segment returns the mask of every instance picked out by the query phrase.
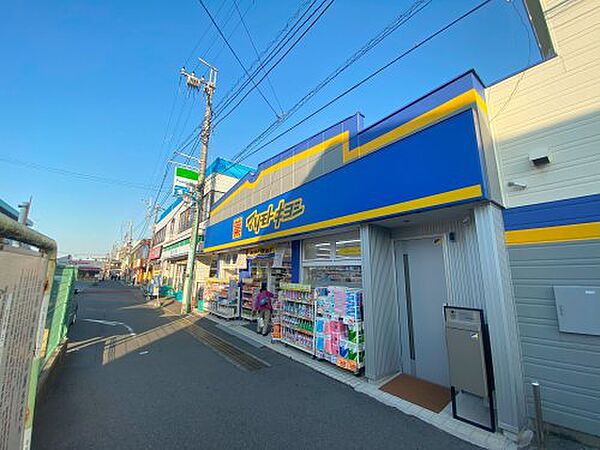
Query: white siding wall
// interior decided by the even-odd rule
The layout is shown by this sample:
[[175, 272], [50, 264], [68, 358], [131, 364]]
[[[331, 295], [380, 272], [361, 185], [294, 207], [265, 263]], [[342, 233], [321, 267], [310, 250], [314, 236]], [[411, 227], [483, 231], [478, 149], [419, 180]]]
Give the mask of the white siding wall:
[[216, 173], [212, 173], [205, 179], [204, 194], [206, 194], [211, 191], [226, 192], [234, 186], [238, 182], [237, 178], [232, 177], [221, 174]]
[[[505, 205], [511, 207], [600, 193], [600, 0], [547, 0], [542, 2], [552, 39], [558, 56], [488, 88], [486, 94], [501, 175]], [[544, 168], [534, 168], [528, 158], [529, 152], [548, 147], [553, 161]], [[526, 189], [506, 187], [509, 180], [528, 184]]]
[[[543, 416], [546, 422], [600, 436], [600, 337], [589, 335], [559, 332], [553, 286], [587, 286], [596, 287], [600, 285], [600, 241], [580, 241], [574, 242], [509, 247], [509, 251], [519, 324], [526, 383], [537, 381], [542, 385]], [[534, 417], [531, 389], [526, 390], [529, 414]]]

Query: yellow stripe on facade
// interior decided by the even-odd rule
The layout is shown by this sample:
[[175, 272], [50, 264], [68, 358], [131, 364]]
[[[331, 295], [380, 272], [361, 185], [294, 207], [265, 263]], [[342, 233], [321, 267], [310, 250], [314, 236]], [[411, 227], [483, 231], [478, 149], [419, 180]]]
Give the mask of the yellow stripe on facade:
[[211, 216], [218, 211], [244, 190], [254, 188], [264, 176], [270, 173], [275, 172], [309, 157], [323, 152], [331, 147], [342, 144], [343, 148], [343, 153], [345, 153], [349, 144], [349, 132], [345, 131], [323, 142], [268, 167], [259, 173], [255, 181], [246, 181], [234, 191], [222, 202], [212, 209]]
[[211, 212], [211, 216], [220, 210], [244, 190], [254, 188], [263, 176], [296, 163], [310, 156], [323, 152], [333, 146], [343, 144], [343, 159], [344, 163], [356, 158], [374, 151], [392, 142], [418, 131], [447, 116], [472, 104], [477, 104], [482, 111], [487, 115], [487, 105], [475, 88], [471, 89], [436, 107], [363, 145], [350, 150], [349, 145], [349, 132], [346, 131], [289, 158], [273, 165], [260, 172], [254, 182], [246, 181], [219, 204]]
[[600, 222], [585, 223], [538, 228], [506, 231], [506, 244], [510, 246], [517, 245], [535, 244], [572, 241], [596, 239], [600, 239]]
[[344, 163], [377, 150], [390, 143], [401, 139], [440, 120], [461, 109], [473, 104], [477, 104], [487, 115], [487, 106], [485, 102], [478, 93], [476, 89], [471, 89], [405, 123], [398, 127], [393, 129], [362, 145], [350, 150], [344, 153]]
[[400, 213], [404, 213], [429, 207], [443, 205], [449, 203], [481, 197], [482, 193], [481, 185], [475, 185], [467, 187], [416, 199], [370, 210], [339, 217], [301, 226], [291, 229], [254, 237], [206, 248], [203, 250], [206, 252], [211, 252], [260, 242], [297, 234], [304, 233], [321, 229], [339, 226]]

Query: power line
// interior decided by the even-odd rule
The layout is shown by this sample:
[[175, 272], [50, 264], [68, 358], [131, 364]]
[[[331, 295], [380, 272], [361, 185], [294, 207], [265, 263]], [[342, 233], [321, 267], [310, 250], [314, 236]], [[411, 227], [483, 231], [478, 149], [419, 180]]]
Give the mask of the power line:
[[175, 85], [175, 91], [174, 91], [170, 110], [164, 134], [159, 149], [159, 158], [157, 159], [157, 163], [154, 167], [151, 178], [153, 179], [157, 173], [160, 167], [160, 162], [163, 158], [163, 156], [165, 149], [165, 145], [167, 140], [168, 134], [173, 116], [178, 96], [180, 92], [181, 84], [181, 78], [178, 79]]
[[[217, 39], [213, 39], [203, 54], [204, 58], [211, 59], [209, 60], [213, 61], [217, 58], [211, 55], [211, 50], [213, 50], [218, 42], [221, 42], [221, 46], [217, 49], [217, 54], [220, 54], [225, 45], [221, 40]], [[229, 22], [233, 17], [235, 13], [235, 8], [232, 2], [230, 6], [228, 13], [223, 21], [220, 22], [220, 29], [225, 30]], [[238, 24], [234, 25], [234, 27], [227, 37], [230, 39], [237, 28], [239, 21], [238, 20]], [[195, 67], [198, 67], [200, 61], [197, 61]]]
[[[493, 117], [490, 118], [490, 122], [492, 122], [501, 114], [511, 101], [518, 89], [525, 75], [526, 70], [523, 70], [520, 75], [516, 82], [512, 91], [506, 101]], [[531, 43], [531, 37], [529, 33], [529, 29], [525, 21], [514, 2], [511, 2], [512, 7], [519, 18], [521, 23], [523, 27], [528, 40], [528, 52], [527, 61], [526, 65], [528, 66], [531, 61]]]
[[[189, 106], [183, 127], [179, 128], [182, 123], [182, 118], [186, 112], [186, 99], [189, 99], [189, 96], [186, 96], [181, 104], [175, 121], [172, 127], [168, 126], [165, 132], [165, 136], [168, 137], [165, 141], [160, 154], [158, 169], [167, 162], [170, 157], [166, 153], [168, 148], [172, 146], [175, 140], [179, 140], [189, 120], [190, 115], [193, 108], [195, 99], [192, 99]], [[181, 96], [181, 84], [179, 84], [179, 88], [176, 99]], [[152, 177], [153, 179], [156, 169]]]
[[356, 51], [339, 66], [305, 95], [278, 120], [273, 122], [260, 134], [243, 149], [234, 155], [232, 161], [243, 157], [244, 153], [250, 151], [252, 147], [258, 144], [279, 127], [283, 122], [287, 120], [314, 97], [317, 93], [329, 84], [346, 70], [393, 33], [400, 27], [410, 20], [419, 12], [431, 3], [432, 0], [417, 0], [409, 8], [405, 10], [399, 15], [389, 24]]
[[[316, 2], [316, 0], [305, 0], [288, 20], [284, 26], [279, 32], [274, 39], [271, 40], [265, 47], [257, 59], [252, 64], [249, 70], [254, 71], [256, 66], [261, 64], [262, 58], [269, 52], [273, 52], [273, 46], [278, 47], [284, 38], [289, 34], [290, 30], [294, 28]], [[219, 103], [216, 109], [219, 109], [223, 103], [227, 101], [233, 94], [237, 95], [239, 85], [243, 82], [246, 77], [243, 74], [230, 88]]]
[[0, 161], [8, 164], [25, 167], [75, 178], [81, 181], [85, 181], [118, 185], [131, 188], [155, 191], [158, 189], [154, 186], [149, 185], [126, 180], [100, 176], [98, 175], [63, 169], [31, 162], [8, 158], [0, 157]]
[[[202, 0], [197, 0], [205, 11], [221, 37], [238, 63], [242, 68], [248, 77], [250, 76], [249, 72], [231, 45], [219, 26], [216, 22], [212, 15]], [[277, 117], [277, 112], [261, 90], [256, 83], [255, 86], [263, 99], [267, 104]]]
[[[228, 106], [232, 104], [248, 85], [252, 82], [256, 87], [263, 80], [265, 76], [273, 70], [298, 43], [316, 23], [332, 4], [336, 0], [331, 0], [312, 23], [305, 29], [301, 35], [286, 51], [282, 57], [268, 70], [258, 83], [254, 83], [254, 78], [276, 57], [278, 53], [284, 49], [288, 42], [292, 40], [305, 24], [310, 21], [313, 17], [328, 0], [323, 0], [297, 28], [292, 32], [293, 27], [283, 39], [286, 40], [277, 44], [276, 48], [269, 56], [254, 72], [252, 76], [238, 89], [236, 93], [225, 102], [219, 109], [215, 111], [215, 118], [218, 118]], [[241, 102], [253, 91], [253, 87], [234, 105], [233, 110], [238, 107]], [[287, 37], [291, 32], [291, 36]], [[302, 20], [303, 15], [299, 20]], [[232, 111], [226, 114], [229, 115]]]
[[[259, 57], [260, 59], [258, 50], [255, 44], [249, 29], [241, 13], [238, 5], [237, 0], [233, 0], [234, 5], [240, 18], [241, 23], [244, 29], [258, 59]], [[283, 108], [271, 82], [270, 77], [267, 77], [267, 82], [274, 97], [278, 105], [281, 112], [283, 112]]]
[[[203, 34], [200, 37], [192, 49], [192, 50], [189, 55], [186, 59], [184, 64], [182, 65], [186, 66], [196, 53], [196, 52], [204, 38], [209, 33], [210, 29], [210, 27], [206, 27]], [[227, 0], [223, 0], [220, 5], [215, 14], [215, 17], [218, 17], [221, 11]], [[182, 78], [177, 77], [180, 79]]]
[[[213, 61], [217, 61], [223, 51], [226, 47], [224, 43], [221, 43], [221, 45], [219, 49], [215, 55], [209, 58]], [[238, 20], [231, 31], [230, 32], [227, 39], [231, 39], [237, 30], [241, 23], [241, 20], [238, 19]], [[248, 13], [254, 4], [250, 3], [246, 9], [242, 14], [244, 18]], [[253, 69], [249, 68], [248, 70], [250, 71]]]
[[412, 47], [382, 66], [329, 101], [295, 124], [284, 131], [268, 142], [264, 144], [240, 158], [234, 160], [233, 162], [238, 163], [257, 153], [259, 151], [307, 121], [325, 109], [362, 85], [414, 51], [468, 17], [494, 0], [486, 0], [460, 16], [419, 42]]

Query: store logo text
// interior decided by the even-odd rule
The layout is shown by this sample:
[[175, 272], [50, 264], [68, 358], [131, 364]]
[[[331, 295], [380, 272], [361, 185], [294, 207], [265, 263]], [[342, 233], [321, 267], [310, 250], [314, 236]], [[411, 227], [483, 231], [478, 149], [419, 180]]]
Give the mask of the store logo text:
[[272, 223], [275, 229], [278, 229], [283, 222], [290, 221], [302, 215], [306, 211], [301, 197], [287, 203], [284, 199], [279, 200], [276, 209], [273, 204], [269, 204], [268, 209], [260, 213], [255, 209], [247, 218], [245, 224], [248, 231], [253, 231], [256, 235], [264, 228], [268, 228]]

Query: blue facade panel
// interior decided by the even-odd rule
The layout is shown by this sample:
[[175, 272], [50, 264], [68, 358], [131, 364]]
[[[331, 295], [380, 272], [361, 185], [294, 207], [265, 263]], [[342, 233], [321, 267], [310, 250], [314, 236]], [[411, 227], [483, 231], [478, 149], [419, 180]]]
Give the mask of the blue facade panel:
[[506, 231], [517, 230], [585, 223], [600, 221], [600, 194], [586, 196], [530, 205], [508, 209], [504, 211], [504, 220]]
[[295, 240], [291, 242], [291, 269], [292, 267], [291, 282], [294, 283], [300, 283], [301, 255], [301, 240]]
[[[410, 210], [411, 213], [431, 207], [487, 198], [474, 112], [469, 109], [365, 156], [357, 159], [282, 195], [273, 198], [240, 214], [211, 225], [207, 230], [205, 249], [238, 242], [242, 245], [245, 240], [253, 238], [253, 242], [303, 233], [320, 227], [329, 228], [398, 214], [376, 209], [468, 188], [479, 187], [480, 193], [463, 200], [457, 199], [430, 205], [425, 201]], [[248, 217], [268, 211], [270, 206], [272, 215], [259, 229], [246, 226]], [[287, 218], [294, 216], [291, 220], [279, 221], [276, 212], [278, 205], [289, 208]]]

